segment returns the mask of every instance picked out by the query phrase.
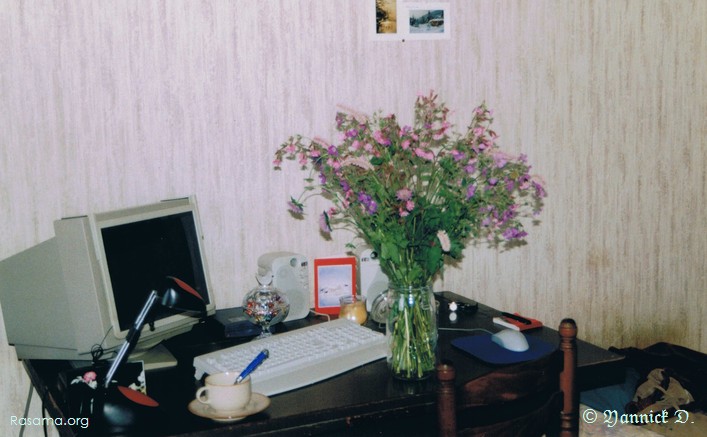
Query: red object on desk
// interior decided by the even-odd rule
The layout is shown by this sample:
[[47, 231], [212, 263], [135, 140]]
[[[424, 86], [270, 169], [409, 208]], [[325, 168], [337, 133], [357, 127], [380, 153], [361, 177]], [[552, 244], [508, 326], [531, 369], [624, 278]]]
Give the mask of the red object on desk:
[[533, 319], [515, 312], [514, 314], [523, 318], [531, 322], [530, 324], [526, 324], [522, 322], [508, 317], [502, 316], [500, 318], [504, 322], [512, 325], [518, 328], [519, 331], [524, 331], [541, 327], [543, 326], [542, 322], [536, 319]]

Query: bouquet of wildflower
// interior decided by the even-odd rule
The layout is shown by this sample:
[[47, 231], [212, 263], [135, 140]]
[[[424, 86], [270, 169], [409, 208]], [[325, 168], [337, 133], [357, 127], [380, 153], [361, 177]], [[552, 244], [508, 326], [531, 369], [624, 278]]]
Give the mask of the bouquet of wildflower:
[[415, 120], [412, 126], [400, 126], [395, 115], [367, 117], [351, 111], [336, 113], [336, 128], [342, 134], [335, 145], [319, 138], [308, 140], [299, 135], [289, 138], [276, 152], [275, 167], [279, 168], [284, 159], [296, 159], [303, 168], [310, 171], [305, 192], [289, 201], [290, 211], [296, 215], [304, 214], [304, 197], [318, 193], [332, 201], [333, 206], [320, 215], [320, 228], [325, 234], [338, 227], [349, 228], [379, 254], [381, 268], [392, 283], [407, 286], [427, 285], [444, 265], [445, 256], [460, 258], [466, 243], [471, 239], [488, 241], [493, 244], [521, 239], [527, 235], [519, 219], [526, 214], [538, 214], [545, 191], [538, 179], [530, 175], [525, 156], [513, 157], [501, 151], [495, 143], [497, 136], [491, 128], [491, 113], [484, 104], [475, 109], [469, 127], [463, 135], [452, 133], [447, 117], [449, 110], [434, 94], [418, 97], [415, 106]]
[[435, 362], [436, 324], [433, 298], [426, 293], [434, 276], [442, 270], [446, 257], [460, 259], [466, 243], [472, 240], [495, 244], [520, 240], [526, 236], [520, 218], [539, 212], [545, 192], [539, 180], [531, 176], [525, 156], [514, 157], [500, 151], [495, 142], [498, 135], [491, 129], [491, 113], [484, 104], [474, 109], [471, 123], [464, 134], [453, 133], [447, 117], [450, 110], [431, 93], [416, 99], [414, 125], [401, 126], [394, 115], [368, 117], [352, 111], [336, 113], [336, 126], [341, 136], [334, 144], [319, 138], [309, 140], [298, 135], [289, 138], [276, 152], [274, 164], [278, 169], [284, 159], [297, 160], [302, 168], [310, 171], [304, 194], [289, 201], [290, 212], [298, 216], [303, 215], [305, 198], [312, 195], [322, 195], [334, 204], [320, 215], [320, 230], [326, 234], [339, 227], [350, 229], [377, 253], [381, 268], [393, 285], [408, 294], [391, 304], [387, 327], [390, 347], [389, 361], [396, 376], [407, 379], [421, 379], [433, 371]]

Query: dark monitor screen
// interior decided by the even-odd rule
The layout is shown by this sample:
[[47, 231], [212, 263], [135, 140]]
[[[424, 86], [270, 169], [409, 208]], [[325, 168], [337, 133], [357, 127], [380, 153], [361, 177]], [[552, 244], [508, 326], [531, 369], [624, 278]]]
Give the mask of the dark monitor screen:
[[[103, 228], [101, 232], [114, 300], [121, 331], [129, 329], [141, 310], [150, 292], [159, 289], [165, 281], [165, 276], [171, 276], [181, 279], [193, 287], [200, 294], [207, 304], [210, 303], [204, 269], [200, 253], [196, 228], [192, 211], [149, 219]], [[149, 320], [157, 320], [175, 314], [170, 310], [157, 305], [152, 311]]]

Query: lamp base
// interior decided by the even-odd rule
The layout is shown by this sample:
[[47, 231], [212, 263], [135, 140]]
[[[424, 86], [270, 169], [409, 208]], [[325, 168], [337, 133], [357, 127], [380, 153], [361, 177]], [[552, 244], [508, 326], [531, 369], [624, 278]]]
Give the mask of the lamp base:
[[90, 420], [89, 435], [114, 435], [139, 432], [144, 433], [162, 421], [162, 413], [157, 402], [142, 393], [125, 387], [112, 386], [107, 389], [99, 389], [93, 400], [93, 413]]

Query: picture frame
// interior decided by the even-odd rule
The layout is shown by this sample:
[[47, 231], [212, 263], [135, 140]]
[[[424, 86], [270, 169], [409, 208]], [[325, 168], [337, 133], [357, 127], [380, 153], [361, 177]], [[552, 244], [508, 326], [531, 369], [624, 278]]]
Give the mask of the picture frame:
[[407, 40], [442, 40], [450, 38], [450, 31], [452, 23], [452, 18], [449, 9], [449, 3], [442, 3], [438, 2], [432, 3], [423, 2], [421, 3], [406, 3], [399, 13], [404, 21], [402, 30]]
[[328, 314], [338, 314], [340, 309], [339, 298], [345, 295], [356, 295], [356, 258], [352, 256], [344, 257], [320, 258], [314, 259], [314, 285], [315, 311], [319, 313]]
[[403, 23], [399, 14], [399, 0], [369, 0], [369, 33], [372, 40], [379, 41], [399, 41], [402, 39], [400, 31]]
[[404, 42], [408, 40], [440, 40], [449, 39], [452, 20], [449, 3], [437, 2], [409, 2], [401, 0], [369, 0], [369, 23], [371, 39], [375, 41], [397, 41]]

